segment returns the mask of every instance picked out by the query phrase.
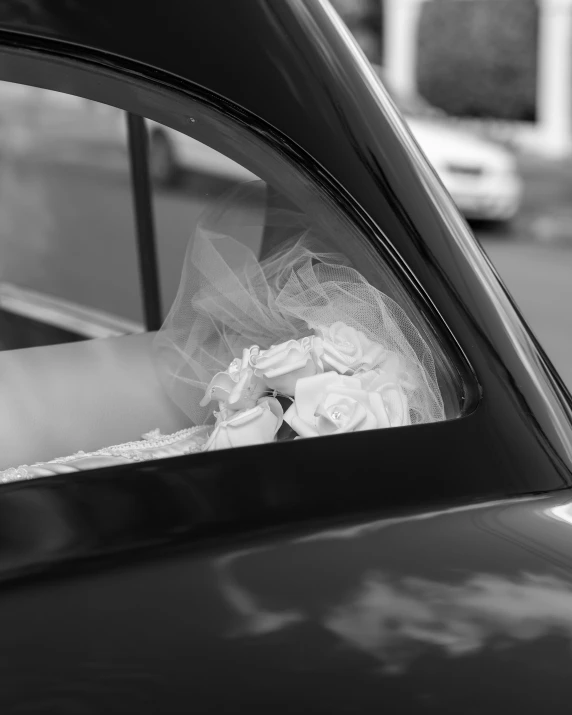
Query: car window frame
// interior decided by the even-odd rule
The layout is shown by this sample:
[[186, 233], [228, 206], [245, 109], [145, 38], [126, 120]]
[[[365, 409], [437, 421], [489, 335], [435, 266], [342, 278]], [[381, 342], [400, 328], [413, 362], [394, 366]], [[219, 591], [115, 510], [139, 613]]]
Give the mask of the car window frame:
[[[253, 138], [248, 151], [259, 144], [267, 146], [279, 157], [292, 165], [301, 177], [330, 197], [360, 227], [399, 281], [403, 282], [423, 317], [432, 325], [433, 319], [439, 324], [446, 342], [446, 351], [465, 388], [464, 399], [459, 415], [454, 419], [442, 423], [392, 429], [391, 439], [377, 430], [375, 435], [363, 433], [304, 441], [323, 443], [302, 448], [300, 442], [265, 445], [228, 450], [236, 454], [230, 463], [237, 463], [236, 452], [241, 452], [244, 466], [252, 460], [252, 454], [268, 455], [268, 448], [286, 451], [292, 457], [301, 452], [327, 453], [331, 448], [332, 441], [353, 442], [363, 445], [372, 444], [372, 437], [380, 446], [404, 442], [398, 435], [406, 429], [407, 450], [416, 443], [424, 443], [447, 425], [450, 439], [454, 440], [455, 424], [463, 422], [474, 414], [481, 398], [478, 380], [467, 358], [429, 297], [391, 243], [361, 209], [357, 201], [310, 157], [286, 138], [269, 128], [256, 123], [246, 111], [194, 86], [179, 87], [172, 77], [162, 78], [161, 82], [141, 77], [127, 61], [123, 67], [113, 67], [90, 59], [66, 56], [56, 51], [58, 43], [53, 43], [50, 52], [44, 48], [3, 45], [0, 32], [0, 55], [4, 60], [0, 79], [70, 94], [113, 106], [155, 121], [200, 140], [205, 140], [189, 130], [187, 125], [194, 120], [188, 112], [189, 106], [198, 107], [240, 128], [244, 135]], [[169, 458], [168, 465], [152, 463], [157, 470], [187, 470], [217, 473], [224, 463], [228, 469], [228, 454], [216, 453]], [[229, 150], [223, 153], [258, 174], [256, 166], [243, 160], [243, 155], [232, 149], [233, 137], [229, 137]], [[95, 477], [115, 468], [106, 468], [88, 473]], [[138, 469], [135, 465], [126, 465], [120, 472]], [[220, 146], [204, 141], [215, 150], [222, 151]]]

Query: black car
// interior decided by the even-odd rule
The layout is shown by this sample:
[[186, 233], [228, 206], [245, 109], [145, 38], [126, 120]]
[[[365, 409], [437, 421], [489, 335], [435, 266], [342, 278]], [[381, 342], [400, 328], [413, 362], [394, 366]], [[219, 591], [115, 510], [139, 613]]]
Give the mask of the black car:
[[[69, 232], [60, 255], [53, 254], [62, 232], [33, 221], [16, 237], [9, 214], [0, 209], [0, 245], [6, 257], [0, 287], [2, 316], [0, 546], [0, 713], [13, 713], [433, 713], [567, 712], [572, 623], [571, 486], [572, 432], [570, 396], [363, 56], [326, 0], [212, 0], [204, 3], [8, 0], [0, 5], [0, 80], [54, 91], [123, 110], [128, 124], [135, 235], [116, 234], [109, 249], [108, 221], [128, 209], [113, 202], [127, 193], [124, 177], [104, 173], [91, 180], [78, 170], [58, 194]], [[290, 349], [320, 351], [312, 373], [297, 380], [338, 380], [346, 396], [331, 413], [326, 403], [309, 416], [327, 426], [314, 439], [291, 418], [294, 434], [232, 449], [197, 449], [180, 455], [139, 459], [140, 437], [190, 430], [194, 408], [178, 385], [160, 380], [161, 339], [188, 310], [208, 320], [211, 295], [202, 281], [187, 304], [189, 269], [213, 265], [184, 252], [189, 235], [247, 254], [250, 268], [240, 275], [270, 277], [291, 238], [311, 235], [339, 258], [325, 260], [318, 251], [306, 254], [306, 269], [335, 276], [327, 285], [337, 291], [359, 275], [393, 334], [391, 346], [360, 337], [360, 356], [382, 380], [382, 361], [403, 349], [427, 382], [413, 384], [398, 423], [395, 384], [405, 385], [413, 373], [397, 369], [375, 394], [388, 401], [389, 429], [332, 429], [333, 420], [344, 420], [351, 380], [365, 380], [360, 370], [324, 370], [328, 346], [351, 346], [345, 302], [334, 302], [334, 315], [344, 315], [344, 341], [336, 343], [324, 322]], [[187, 135], [260, 178], [235, 188], [189, 185], [193, 198], [157, 199], [149, 178], [146, 119]], [[33, 172], [9, 141], [3, 156], [0, 208], [10, 200], [24, 216], [34, 215], [18, 186], [35, 186]], [[238, 311], [244, 279], [235, 290], [227, 286], [215, 307]], [[79, 191], [101, 203], [76, 220]], [[268, 380], [263, 410], [269, 416], [280, 390]], [[411, 407], [421, 392], [435, 399], [425, 417]], [[291, 284], [277, 280], [265, 296], [264, 309]], [[133, 308], [136, 290], [124, 287], [140, 270], [141, 308]], [[180, 232], [160, 229], [174, 214], [181, 215]], [[41, 201], [52, 201], [57, 181], [52, 173]], [[208, 351], [213, 332], [187, 349]], [[297, 401], [282, 384], [281, 409]], [[162, 240], [173, 249], [162, 263]], [[229, 201], [240, 213], [224, 214]], [[116, 454], [110, 444], [130, 446]]]

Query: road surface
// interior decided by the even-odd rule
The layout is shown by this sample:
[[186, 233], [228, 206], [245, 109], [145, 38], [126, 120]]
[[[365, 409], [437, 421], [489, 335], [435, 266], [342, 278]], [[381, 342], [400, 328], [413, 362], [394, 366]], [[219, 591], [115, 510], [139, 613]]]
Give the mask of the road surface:
[[572, 243], [540, 244], [520, 239], [516, 236], [504, 239], [480, 235], [481, 243], [491, 259], [506, 286], [515, 299], [522, 313], [570, 389], [572, 388]]

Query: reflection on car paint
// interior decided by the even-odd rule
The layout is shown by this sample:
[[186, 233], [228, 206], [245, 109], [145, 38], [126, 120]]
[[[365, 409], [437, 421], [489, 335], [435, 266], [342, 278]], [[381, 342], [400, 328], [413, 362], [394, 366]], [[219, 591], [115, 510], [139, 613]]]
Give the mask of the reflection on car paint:
[[[321, 531], [299, 537], [296, 542], [300, 543], [336, 539], [347, 539], [358, 538], [368, 533], [377, 531], [398, 524], [410, 522], [423, 521], [450, 514], [457, 514], [468, 511], [506, 505], [506, 499], [488, 502], [484, 502], [434, 511], [429, 511], [415, 514], [382, 519], [352, 526]], [[538, 496], [520, 498], [511, 503], [518, 504], [538, 500]]]
[[[405, 674], [420, 657], [437, 652], [448, 658], [462, 658], [490, 648], [501, 650], [554, 635], [572, 642], [572, 578], [551, 572], [544, 553], [533, 547], [543, 543], [542, 532], [534, 535], [528, 530], [530, 546], [520, 532], [527, 516], [544, 519], [544, 524], [550, 529], [550, 522], [572, 525], [572, 502], [568, 500], [554, 504], [554, 497], [536, 498], [494, 502], [376, 521], [355, 527], [326, 530], [310, 537], [295, 538], [282, 544], [268, 545], [228, 553], [213, 562], [222, 596], [241, 622], [224, 637], [262, 637], [301, 624], [316, 626], [336, 636], [343, 646], [371, 657], [375, 672], [393, 676]], [[468, 538], [488, 532], [498, 539], [512, 538], [516, 547], [525, 553], [541, 556], [547, 565], [543, 570], [519, 563], [514, 573], [500, 572], [492, 559], [490, 570], [472, 570], [470, 557], [463, 568], [447, 578], [422, 577], [419, 569], [410, 573], [380, 568], [375, 563], [384, 563], [383, 550], [392, 542], [400, 554], [399, 534], [409, 533], [414, 542], [422, 535], [408, 531], [384, 536], [384, 542], [363, 542], [382, 528], [445, 519], [437, 530], [438, 540], [448, 537], [441, 529], [458, 529], [458, 521], [447, 524], [449, 518], [467, 515]], [[307, 595], [289, 608], [272, 610], [262, 601], [270, 598], [256, 593], [231, 572], [237, 561], [263, 555], [266, 563], [288, 563], [289, 578], [298, 577], [303, 588], [292, 592]], [[315, 583], [306, 568], [315, 560], [297, 559], [291, 549], [308, 547], [312, 541], [355, 540], [355, 551], [371, 568], [352, 577], [348, 562], [339, 553], [340, 587], [335, 593], [326, 589], [318, 599], [318, 610], [313, 610], [311, 604], [314, 589], [323, 589], [318, 570]], [[262, 563], [250, 564], [258, 574]], [[445, 556], [442, 566], [451, 572]], [[382, 548], [376, 556], [375, 543]], [[429, 567], [435, 572], [436, 562]]]
[[23, 571], [29, 567], [37, 567], [42, 564], [48, 564], [73, 547], [77, 537], [65, 503], [59, 499], [57, 494], [47, 489], [17, 490], [5, 494], [0, 507], [0, 571], [5, 574], [13, 569]]
[[262, 549], [237, 551], [226, 555], [215, 561], [215, 569], [218, 575], [220, 589], [223, 597], [240, 618], [240, 625], [229, 633], [230, 637], [263, 635], [277, 631], [306, 619], [302, 613], [295, 610], [288, 610], [280, 612], [273, 612], [259, 605], [259, 599], [239, 584], [230, 571], [230, 566], [236, 559]]
[[572, 524], [572, 503], [566, 503], [555, 507], [553, 507], [547, 510], [547, 515], [559, 520], [563, 521], [566, 523]]
[[497, 647], [510, 647], [514, 642], [538, 639], [553, 632], [566, 636], [572, 642], [572, 582], [542, 574], [524, 574], [514, 579], [484, 573], [473, 575], [458, 584], [426, 580], [412, 577], [395, 580], [380, 572], [367, 575], [351, 599], [325, 617], [324, 626], [338, 635], [347, 644], [369, 654], [381, 662], [383, 673], [403, 674], [411, 661], [429, 647], [440, 649], [448, 656], [462, 656], [475, 653], [496, 640]]
[[[457, 584], [410, 577], [396, 579], [381, 572], [373, 572], [365, 576], [353, 595], [345, 602], [333, 608], [322, 617], [321, 625], [338, 636], [345, 644], [368, 654], [380, 662], [383, 674], [403, 674], [411, 663], [430, 647], [440, 649], [448, 656], [462, 656], [475, 653], [491, 643], [498, 648], [508, 648], [516, 642], [541, 638], [553, 632], [568, 637], [572, 644], [572, 582], [546, 574], [524, 573], [514, 579], [487, 573], [474, 574]], [[233, 559], [252, 553], [244, 550], [217, 562], [222, 594], [227, 602], [243, 620], [239, 627], [228, 633], [229, 637], [267, 635], [308, 619], [301, 611], [272, 612], [259, 605], [259, 600], [233, 579], [227, 569]]]

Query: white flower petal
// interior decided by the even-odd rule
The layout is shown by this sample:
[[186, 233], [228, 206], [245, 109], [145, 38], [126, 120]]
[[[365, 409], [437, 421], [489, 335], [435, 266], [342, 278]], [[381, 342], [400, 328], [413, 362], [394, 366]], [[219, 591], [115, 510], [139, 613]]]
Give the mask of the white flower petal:
[[391, 426], [385, 405], [383, 399], [380, 394], [376, 392], [369, 393], [369, 400], [371, 409], [376, 419], [376, 426], [379, 428], [386, 428]]
[[326, 388], [341, 378], [336, 373], [328, 372], [309, 377], [299, 379], [296, 384], [295, 397], [295, 401], [297, 412], [301, 420], [305, 422], [309, 425], [313, 425], [315, 420], [314, 415]]

